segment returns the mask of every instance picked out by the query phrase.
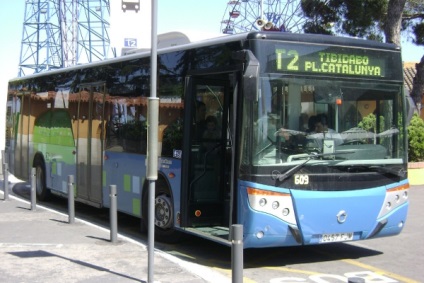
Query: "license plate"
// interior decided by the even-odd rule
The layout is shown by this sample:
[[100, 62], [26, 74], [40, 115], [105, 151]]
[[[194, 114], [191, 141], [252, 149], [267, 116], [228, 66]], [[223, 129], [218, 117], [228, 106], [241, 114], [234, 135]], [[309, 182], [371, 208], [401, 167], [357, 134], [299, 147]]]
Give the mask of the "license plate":
[[324, 234], [320, 235], [319, 242], [322, 243], [340, 242], [344, 241], [348, 241], [353, 240], [353, 233], [336, 233], [332, 234]]

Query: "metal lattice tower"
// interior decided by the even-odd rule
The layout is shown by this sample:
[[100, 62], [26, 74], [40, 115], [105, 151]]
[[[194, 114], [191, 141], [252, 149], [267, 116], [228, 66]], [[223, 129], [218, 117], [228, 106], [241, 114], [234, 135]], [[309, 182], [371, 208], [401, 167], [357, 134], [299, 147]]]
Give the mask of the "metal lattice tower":
[[61, 68], [83, 63], [98, 61], [108, 58], [110, 46], [109, 29], [110, 25], [109, 21], [110, 13], [110, 9], [109, 0], [26, 0], [25, 13], [23, 28], [19, 69], [19, 77], [27, 74], [38, 73], [47, 70]]
[[302, 33], [304, 24], [306, 19], [303, 15], [303, 13], [300, 0], [231, 0], [227, 2], [227, 6], [221, 22], [221, 33], [230, 34], [242, 33], [251, 31], [266, 30], [297, 33]]

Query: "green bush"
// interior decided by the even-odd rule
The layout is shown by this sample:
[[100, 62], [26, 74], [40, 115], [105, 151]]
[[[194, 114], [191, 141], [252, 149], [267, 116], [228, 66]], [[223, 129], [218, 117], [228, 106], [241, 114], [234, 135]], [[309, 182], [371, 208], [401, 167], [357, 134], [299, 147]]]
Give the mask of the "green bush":
[[409, 162], [415, 162], [424, 161], [424, 121], [416, 114], [414, 114], [407, 129], [408, 131], [408, 154]]

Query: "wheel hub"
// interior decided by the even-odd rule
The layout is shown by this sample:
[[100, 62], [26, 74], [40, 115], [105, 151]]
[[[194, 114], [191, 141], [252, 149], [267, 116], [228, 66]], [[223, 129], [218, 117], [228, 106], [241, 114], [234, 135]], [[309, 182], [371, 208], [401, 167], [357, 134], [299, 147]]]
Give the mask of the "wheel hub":
[[165, 195], [160, 195], [156, 197], [155, 202], [155, 225], [163, 229], [171, 228], [173, 222], [172, 221], [172, 204], [170, 198]]

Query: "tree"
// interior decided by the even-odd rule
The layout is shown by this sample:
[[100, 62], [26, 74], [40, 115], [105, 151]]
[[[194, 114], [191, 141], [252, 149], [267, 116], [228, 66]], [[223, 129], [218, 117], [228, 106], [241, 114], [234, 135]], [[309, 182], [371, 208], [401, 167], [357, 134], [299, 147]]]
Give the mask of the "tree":
[[366, 39], [382, 41], [383, 38], [382, 31], [385, 15], [387, 11], [387, 0], [357, 0], [353, 1], [345, 0], [301, 0], [301, 6], [307, 19], [303, 29], [307, 33], [336, 34], [346, 34], [350, 36], [360, 37]]
[[[418, 45], [424, 45], [424, 1], [420, 0], [408, 0], [405, 5], [402, 16], [402, 29], [408, 32], [408, 31], [414, 34], [415, 37], [412, 41]], [[416, 64], [416, 75], [413, 80], [413, 87], [411, 92], [411, 96], [416, 104], [421, 102], [424, 91], [424, 55], [418, 64]], [[390, 0], [390, 2], [396, 2], [398, 1]], [[403, 0], [399, 2], [406, 1]]]
[[424, 56], [423, 56], [418, 64], [416, 64], [416, 74], [413, 80], [413, 87], [410, 95], [414, 100], [415, 103], [421, 103], [423, 92], [424, 94]]
[[[305, 15], [308, 19], [304, 25], [304, 32], [309, 33], [332, 34], [345, 34], [352, 36], [373, 40], [383, 41], [384, 37], [386, 42], [394, 43], [400, 46], [402, 30], [416, 45], [424, 45], [424, 1], [420, 0], [357, 0], [353, 1], [347, 0], [301, 0], [301, 6]], [[421, 102], [422, 96], [424, 89], [424, 55], [421, 60], [416, 66], [416, 74], [411, 95], [414, 99], [415, 103]]]
[[424, 161], [424, 121], [416, 114], [414, 114], [408, 127], [408, 153], [409, 161], [411, 162]]
[[301, 0], [301, 6], [305, 16], [307, 19], [303, 28], [306, 33], [337, 34], [344, 34], [366, 39], [383, 41], [384, 36], [386, 36], [386, 42], [399, 43], [392, 40], [394, 35], [400, 35], [400, 31], [404, 32], [416, 45], [424, 45], [424, 1], [420, 0], [357, 0], [353, 1], [347, 0]]
[[[377, 118], [374, 113], [370, 113], [370, 114], [366, 116], [358, 123], [358, 127], [364, 130], [372, 132], [376, 134], [377, 134]], [[384, 129], [384, 116], [380, 116], [380, 122], [379, 127], [380, 129]]]
[[424, 1], [420, 0], [410, 0], [406, 2], [402, 17], [402, 30], [406, 31], [408, 34], [412, 34], [412, 41], [418, 45], [424, 45]]
[[384, 27], [384, 31], [386, 42], [395, 44], [400, 46], [401, 38], [401, 34], [400, 36], [401, 30], [402, 16], [403, 10], [405, 6], [406, 0], [390, 0], [388, 4], [387, 11], [387, 16], [385, 20]]

